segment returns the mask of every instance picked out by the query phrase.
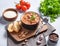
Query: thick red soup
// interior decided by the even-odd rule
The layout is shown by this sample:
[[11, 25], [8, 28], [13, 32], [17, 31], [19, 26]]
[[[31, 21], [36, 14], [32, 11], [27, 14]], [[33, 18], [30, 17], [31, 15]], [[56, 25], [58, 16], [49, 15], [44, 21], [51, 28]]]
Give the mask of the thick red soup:
[[29, 25], [33, 25], [39, 22], [40, 18], [38, 14], [34, 12], [29, 12], [25, 13], [22, 17], [22, 22], [25, 24]]

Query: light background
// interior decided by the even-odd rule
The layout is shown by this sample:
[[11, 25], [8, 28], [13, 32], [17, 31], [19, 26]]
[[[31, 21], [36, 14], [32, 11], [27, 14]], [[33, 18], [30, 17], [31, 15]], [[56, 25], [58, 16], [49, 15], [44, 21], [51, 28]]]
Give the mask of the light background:
[[[7, 36], [6, 32], [5, 27], [9, 22], [7, 22], [2, 18], [2, 14], [5, 9], [10, 8], [15, 8], [15, 3], [13, 2], [17, 2], [18, 4], [19, 0], [0, 0], [0, 46], [8, 46], [7, 43]], [[40, 5], [39, 5], [41, 1], [42, 0], [24, 0], [30, 2], [31, 4], [31, 6], [29, 10], [27, 11], [34, 11], [38, 13], [39, 13], [38, 9]], [[50, 23], [49, 21], [49, 23], [56, 28], [56, 31], [55, 32], [60, 36], [60, 16], [54, 23]], [[18, 13], [19, 15], [17, 19], [18, 20], [20, 20], [20, 16], [21, 17], [23, 13]], [[60, 46], [60, 37], [59, 40], [57, 46]], [[47, 39], [49, 37], [46, 37], [46, 41]]]

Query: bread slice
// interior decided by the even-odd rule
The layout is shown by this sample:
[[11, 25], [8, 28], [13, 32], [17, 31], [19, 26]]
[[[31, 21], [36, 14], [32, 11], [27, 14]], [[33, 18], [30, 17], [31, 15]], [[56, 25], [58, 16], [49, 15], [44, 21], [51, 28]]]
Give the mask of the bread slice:
[[10, 23], [8, 26], [7, 30], [10, 32], [13, 32], [13, 23]]
[[13, 26], [13, 30], [16, 32], [19, 32], [20, 28], [19, 22], [15, 21]]
[[8, 32], [16, 32], [16, 33], [20, 31], [21, 29], [21, 23], [19, 21], [15, 21], [15, 22], [10, 23], [7, 28]]

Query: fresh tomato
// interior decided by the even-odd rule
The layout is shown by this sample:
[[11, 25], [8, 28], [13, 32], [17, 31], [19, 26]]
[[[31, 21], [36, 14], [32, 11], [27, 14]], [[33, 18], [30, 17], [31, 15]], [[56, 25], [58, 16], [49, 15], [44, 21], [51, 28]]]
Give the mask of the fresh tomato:
[[27, 2], [25, 4], [27, 7], [28, 10], [30, 8], [30, 4], [31, 3]]
[[21, 0], [20, 3], [21, 5], [25, 5], [25, 1], [23, 0]]
[[16, 5], [16, 9], [20, 10], [21, 9], [21, 5], [19, 3]]
[[24, 7], [23, 5], [21, 9], [23, 10], [21, 11], [26, 11], [27, 9], [28, 8], [24, 5]]
[[21, 0], [19, 1], [21, 2], [16, 5], [16, 9], [20, 10], [25, 11], [30, 8], [30, 3], [28, 2], [23, 1], [25, 0]]

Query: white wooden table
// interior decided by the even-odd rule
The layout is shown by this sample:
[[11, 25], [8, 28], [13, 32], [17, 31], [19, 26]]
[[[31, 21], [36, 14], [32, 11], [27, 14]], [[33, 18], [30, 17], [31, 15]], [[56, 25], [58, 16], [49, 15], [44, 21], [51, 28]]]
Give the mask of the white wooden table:
[[[5, 9], [10, 8], [15, 8], [15, 3], [13, 2], [17, 2], [18, 4], [19, 0], [0, 0], [0, 46], [7, 46], [7, 36], [5, 28], [5, 26], [9, 23], [7, 22], [2, 18], [2, 14]], [[39, 13], [38, 9], [39, 7], [39, 3], [40, 5], [41, 0], [25, 0], [31, 3], [31, 8], [27, 11], [34, 11], [38, 13]], [[50, 23], [49, 21], [49, 23], [55, 27], [56, 29], [56, 31], [55, 32], [60, 35], [60, 18], [58, 18], [54, 23]], [[20, 17], [23, 13], [19, 13], [18, 12], [19, 16], [17, 19], [18, 20], [20, 20]], [[58, 46], [60, 46], [60, 37], [57, 45]], [[46, 39], [47, 41], [47, 36]]]

